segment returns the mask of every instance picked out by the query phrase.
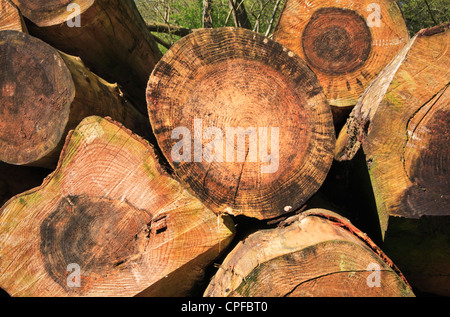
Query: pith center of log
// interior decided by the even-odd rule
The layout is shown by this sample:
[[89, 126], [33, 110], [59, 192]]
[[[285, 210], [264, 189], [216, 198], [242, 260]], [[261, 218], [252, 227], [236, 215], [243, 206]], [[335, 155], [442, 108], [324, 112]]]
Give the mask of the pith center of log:
[[[126, 201], [116, 201], [104, 198], [96, 198], [83, 195], [79, 196], [68, 196], [63, 198], [54, 212], [47, 217], [41, 226], [41, 251], [45, 259], [45, 268], [54, 281], [68, 291], [81, 290], [91, 282], [85, 279], [98, 279], [105, 278], [107, 274], [121, 265], [126, 267], [131, 262], [138, 259], [143, 244], [146, 239], [150, 239], [151, 214], [144, 210], [140, 210], [131, 205]], [[80, 289], [69, 287], [67, 282], [68, 268], [72, 264], [79, 265], [82, 278]]]
[[305, 56], [310, 65], [324, 73], [334, 74], [338, 75], [352, 72], [361, 67], [368, 59], [371, 50], [372, 36], [364, 18], [353, 10], [338, 8], [320, 8], [312, 16], [304, 31], [302, 43]]

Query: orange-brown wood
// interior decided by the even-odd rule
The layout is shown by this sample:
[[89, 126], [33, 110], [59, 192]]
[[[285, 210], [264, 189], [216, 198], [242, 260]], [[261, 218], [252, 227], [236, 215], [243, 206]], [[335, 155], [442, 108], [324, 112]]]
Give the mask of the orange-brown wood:
[[334, 146], [335, 138], [331, 112], [322, 89], [315, 75], [302, 60], [287, 48], [261, 35], [245, 29], [233, 28], [202, 29], [183, 38], [170, 49], [158, 64], [150, 78], [147, 93], [150, 120], [160, 147], [179, 178], [193, 193], [218, 214], [227, 213], [265, 219], [275, 217], [298, 208], [321, 186], [331, 165], [330, 149]]
[[450, 30], [448, 24], [420, 31], [392, 61], [366, 91], [361, 98], [339, 136], [336, 151], [336, 158], [340, 160], [350, 160], [362, 145], [374, 190], [382, 233], [385, 238], [385, 244], [404, 271], [425, 292], [449, 295], [448, 278], [450, 274], [449, 244], [448, 240], [449, 224], [450, 185], [448, 168], [450, 155], [446, 143], [448, 137], [450, 93], [448, 88], [450, 83], [450, 72], [447, 66], [450, 62], [449, 45]]
[[363, 91], [407, 42], [409, 38], [408, 31], [400, 9], [395, 0], [384, 0], [375, 2], [371, 0], [356, 1], [350, 0], [337, 1], [333, 0], [319, 0], [315, 1], [301, 0], [287, 0], [274, 35], [275, 40], [288, 47], [307, 61], [309, 66], [315, 71], [322, 85], [330, 103], [334, 107], [343, 107], [354, 106]]
[[24, 21], [19, 11], [15, 5], [9, 0], [0, 0], [0, 30], [9, 30], [26, 31], [26, 26]]
[[147, 142], [113, 121], [94, 116], [86, 118], [68, 137], [56, 170], [38, 187], [13, 198], [0, 209], [0, 287], [13, 296], [129, 296], [150, 294], [157, 296], [189, 295], [191, 290], [203, 277], [205, 267], [226, 248], [233, 235], [234, 229], [233, 223], [228, 216], [217, 216], [189, 193], [161, 167], [154, 149]]
[[146, 116], [142, 115], [126, 97], [116, 84], [111, 84], [92, 73], [79, 58], [68, 55], [58, 51], [46, 43], [28, 34], [12, 30], [0, 31], [0, 110], [0, 160], [11, 164], [22, 165], [30, 165], [51, 168], [55, 167], [67, 132], [75, 127], [81, 120], [90, 115], [110, 116], [135, 132], [149, 139], [152, 138], [150, 125]]
[[415, 296], [411, 288], [400, 271], [390, 260], [366, 235], [356, 228], [347, 220], [328, 210], [313, 209], [288, 219], [276, 228], [256, 232], [239, 243], [227, 256], [221, 265], [204, 293], [205, 296], [221, 297], [225, 296], [276, 297], [302, 297], [306, 296], [321, 297], [346, 297]]
[[62, 0], [58, 1], [38, 0], [11, 0], [18, 6], [22, 13], [30, 22], [28, 26], [30, 33], [68, 54], [80, 57], [93, 72], [111, 83], [118, 83], [129, 96], [128, 97], [142, 113], [146, 115], [145, 89], [150, 73], [162, 55], [152, 35], [149, 31], [133, 0]]

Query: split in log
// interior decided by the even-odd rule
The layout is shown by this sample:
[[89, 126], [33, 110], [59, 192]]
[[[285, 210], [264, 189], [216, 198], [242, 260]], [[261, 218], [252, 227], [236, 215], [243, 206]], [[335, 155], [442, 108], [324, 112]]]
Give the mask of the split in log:
[[[408, 245], [413, 248], [407, 258], [402, 258], [409, 252], [392, 253], [392, 257], [405, 265], [402, 270], [411, 272], [418, 278], [425, 292], [450, 294], [449, 284], [450, 268], [450, 244], [448, 239], [442, 239], [441, 244], [434, 247], [432, 253], [428, 243], [433, 244], [443, 230], [437, 229], [448, 223], [450, 196], [449, 151], [446, 143], [449, 137], [450, 111], [450, 72], [448, 68], [450, 61], [449, 45], [450, 41], [449, 24], [420, 31], [393, 60], [365, 92], [350, 116], [339, 137], [335, 157], [340, 160], [351, 159], [358, 148], [362, 145], [373, 186], [383, 236], [390, 237], [385, 242], [393, 250], [402, 249], [403, 245], [393, 245], [405, 238], [392, 232], [410, 232], [407, 236], [425, 237], [422, 226], [431, 228], [427, 238], [420, 244]], [[418, 267], [417, 263], [426, 263], [426, 270], [414, 271]], [[440, 259], [446, 254], [446, 264]], [[447, 227], [447, 238], [450, 227]], [[436, 229], [432, 230], [432, 222]], [[419, 231], [414, 233], [414, 228]]]
[[208, 297], [240, 296], [251, 297], [281, 297], [285, 296], [300, 297], [310, 296], [315, 297], [382, 297], [415, 296], [403, 275], [387, 256], [363, 233], [347, 220], [327, 210], [313, 209], [290, 218], [276, 228], [257, 232], [240, 242], [226, 257], [204, 293]]
[[69, 134], [56, 170], [45, 181], [41, 186], [16, 197], [0, 209], [0, 286], [12, 296], [129, 296], [151, 294], [155, 296], [187, 296], [192, 286], [203, 277], [204, 268], [212, 262], [229, 243], [234, 233], [234, 225], [229, 216], [218, 217], [190, 194], [161, 167], [153, 148], [145, 141], [111, 120], [94, 116], [84, 119], [77, 128]]
[[0, 160], [14, 165], [29, 165], [50, 168], [55, 168], [67, 132], [89, 115], [109, 116], [150, 140], [152, 136], [150, 124], [147, 117], [141, 114], [123, 95], [116, 84], [110, 84], [89, 71], [80, 59], [58, 51], [42, 41], [22, 32], [8, 30], [0, 32], [0, 68], [2, 72], [0, 83]]
[[26, 32], [27, 28], [21, 14], [15, 5], [9, 0], [0, 0], [0, 31], [5, 30], [13, 30]]
[[352, 0], [320, 0], [316, 1], [300, 0], [287, 0], [274, 35], [275, 40], [288, 47], [305, 59], [315, 72], [324, 89], [331, 107], [343, 107], [354, 106], [363, 91], [407, 42], [409, 38], [408, 32], [404, 19], [395, 0], [383, 0], [375, 2], [371, 0], [356, 1]]
[[241, 28], [201, 29], [181, 39], [168, 51], [155, 68], [150, 78], [147, 94], [150, 120], [160, 148], [182, 182], [209, 207], [218, 214], [226, 213], [264, 219], [272, 218], [300, 208], [322, 184], [331, 166], [335, 135], [330, 108], [317, 78], [307, 65], [291, 51], [279, 44], [257, 33]]
[[37, 0], [33, 1], [25, 0], [12, 0], [19, 8], [24, 16], [33, 23], [28, 23], [29, 33], [39, 38], [65, 53], [80, 57], [93, 72], [111, 83], [118, 83], [129, 96], [128, 96], [143, 114], [147, 115], [145, 96], [145, 90], [149, 76], [155, 65], [162, 55], [153, 37], [135, 5], [133, 0], [95, 0], [59, 1]]

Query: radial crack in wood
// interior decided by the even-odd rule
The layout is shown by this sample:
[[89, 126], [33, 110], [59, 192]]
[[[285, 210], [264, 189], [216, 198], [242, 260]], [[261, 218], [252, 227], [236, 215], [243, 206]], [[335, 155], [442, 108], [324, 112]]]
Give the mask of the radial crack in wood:
[[154, 132], [162, 151], [180, 179], [193, 193], [218, 214], [227, 213], [265, 219], [286, 213], [286, 205], [297, 210], [321, 186], [332, 163], [330, 152], [336, 143], [331, 112], [322, 89], [315, 75], [306, 64], [291, 51], [279, 44], [261, 35], [248, 30], [236, 28], [201, 29], [181, 39], [163, 57], [150, 77], [147, 93], [149, 115]]

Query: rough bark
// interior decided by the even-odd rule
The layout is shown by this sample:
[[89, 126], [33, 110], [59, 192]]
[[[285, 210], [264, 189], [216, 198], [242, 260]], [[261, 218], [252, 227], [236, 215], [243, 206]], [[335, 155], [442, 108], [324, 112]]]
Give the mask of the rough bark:
[[[92, 71], [109, 82], [119, 84], [138, 108], [146, 115], [145, 90], [150, 73], [161, 56], [157, 45], [135, 5], [133, 0], [94, 0], [58, 1], [37, 0], [37, 1], [13, 0], [27, 19], [32, 22], [28, 24], [30, 33], [64, 52], [81, 58]], [[73, 24], [77, 22], [77, 18], [73, 17], [75, 10], [67, 6], [78, 4], [80, 9], [79, 26]]]
[[186, 185], [208, 206], [218, 214], [227, 213], [265, 219], [275, 217], [298, 208], [320, 187], [330, 168], [335, 137], [330, 109], [317, 78], [304, 62], [291, 51], [277, 43], [261, 35], [242, 28], [219, 28], [199, 30], [177, 42], [165, 55], [155, 69], [150, 78], [147, 92], [150, 117], [156, 138], [165, 156], [181, 180]]
[[0, 31], [5, 30], [9, 30], [26, 31], [26, 26], [24, 21], [19, 11], [15, 5], [11, 1], [7, 0], [0, 0]]
[[85, 117], [91, 115], [109, 116], [121, 122], [128, 128], [150, 140], [152, 136], [149, 121], [125, 97], [116, 84], [110, 84], [89, 71], [80, 59], [60, 52], [40, 40], [22, 32], [8, 30], [0, 32], [0, 67], [2, 74], [0, 81], [0, 160], [11, 164], [36, 166], [54, 168], [58, 159], [67, 132], [72, 129]]
[[0, 209], [0, 286], [12, 296], [132, 296], [148, 292], [155, 296], [187, 296], [194, 283], [203, 277], [204, 268], [225, 248], [233, 235], [234, 226], [230, 218], [217, 216], [189, 193], [162, 168], [153, 148], [147, 142], [112, 120], [94, 116], [85, 119], [68, 137], [56, 170], [47, 178], [41, 186], [17, 196]]
[[257, 232], [240, 242], [227, 256], [219, 268], [205, 292], [204, 296], [222, 297], [226, 296], [273, 297], [302, 297], [306, 296], [321, 297], [380, 297], [415, 296], [408, 283], [400, 271], [392, 262], [366, 235], [356, 228], [347, 220], [327, 210], [314, 209], [290, 218], [276, 228]]
[[288, 47], [307, 61], [310, 66], [316, 73], [323, 86], [331, 107], [343, 107], [354, 106], [363, 91], [407, 42], [409, 38], [407, 28], [401, 12], [396, 2], [392, 0], [373, 1], [369, 0], [360, 1], [346, 0], [339, 1], [329, 0], [310, 1], [306, 0], [287, 0], [274, 35], [275, 40]]

